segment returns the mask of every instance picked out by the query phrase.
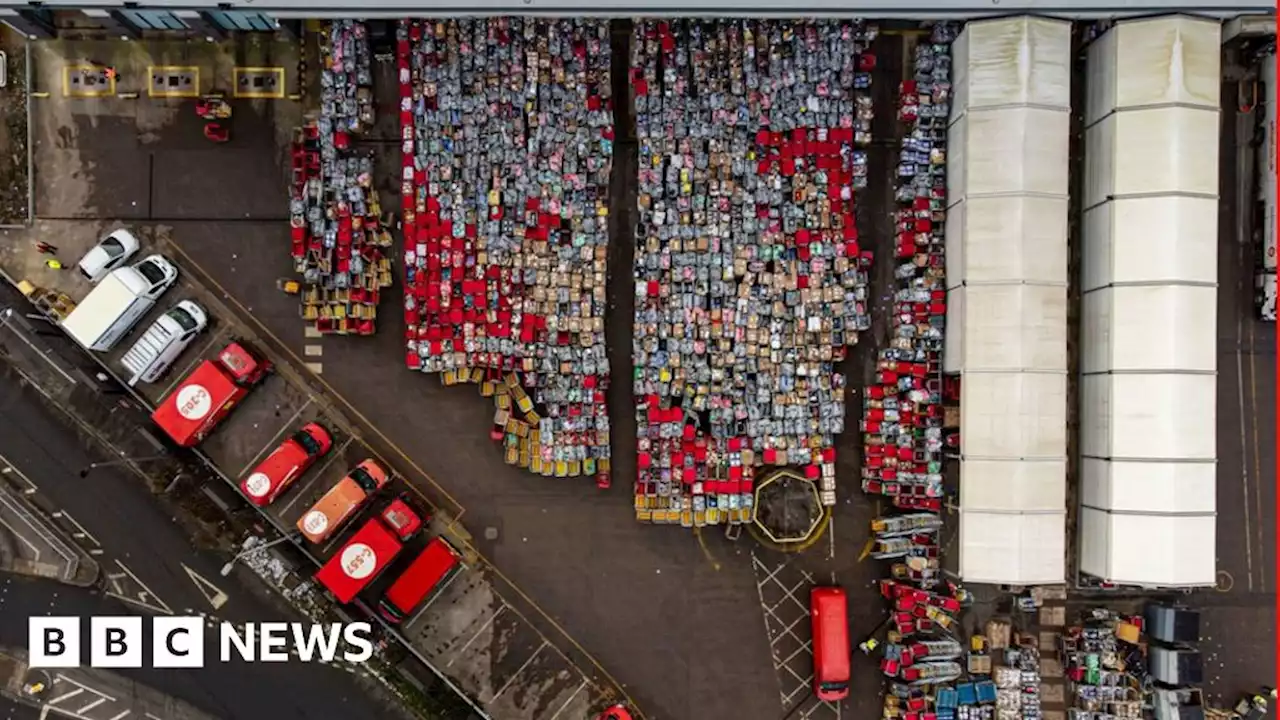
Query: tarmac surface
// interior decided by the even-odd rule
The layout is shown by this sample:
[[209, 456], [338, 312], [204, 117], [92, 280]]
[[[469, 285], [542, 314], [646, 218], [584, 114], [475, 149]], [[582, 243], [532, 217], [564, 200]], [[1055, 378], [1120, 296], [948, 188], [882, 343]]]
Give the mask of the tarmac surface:
[[[0, 433], [0, 469], [29, 478], [41, 497], [83, 532], [79, 543], [94, 554], [104, 569], [100, 591], [75, 588], [46, 581], [0, 575], [0, 616], [18, 619], [37, 615], [170, 614], [184, 615], [205, 614], [231, 623], [298, 620], [263, 601], [235, 581], [218, 576], [223, 559], [194, 549], [184, 529], [165, 513], [140, 481], [115, 467], [100, 467], [81, 479], [78, 472], [94, 459], [78, 436], [40, 402], [34, 391], [12, 382], [0, 383], [0, 412], [16, 431]], [[298, 717], [320, 718], [339, 711], [344, 718], [385, 718], [388, 712], [363, 693], [345, 671], [316, 665], [293, 664], [212, 666], [206, 671], [143, 670], [135, 678], [225, 718]], [[25, 622], [0, 623], [0, 645], [26, 646]], [[307, 687], [307, 692], [280, 693], [272, 687]]]
[[[385, 304], [375, 338], [307, 338], [294, 299], [275, 291], [275, 278], [291, 276], [284, 187], [279, 140], [286, 132], [284, 102], [237, 105], [236, 137], [225, 147], [202, 146], [183, 113], [171, 110], [122, 110], [110, 102], [61, 99], [55, 91], [34, 107], [37, 165], [52, 171], [37, 171], [36, 215], [69, 220], [37, 225], [51, 239], [69, 231], [96, 236], [110, 224], [93, 218], [132, 219], [134, 227], [164, 227], [182, 271], [218, 291], [234, 314], [299, 367], [311, 361], [314, 384], [363, 430], [372, 449], [411, 470], [407, 478], [440, 505], [458, 507], [475, 549], [491, 563], [494, 582], [508, 586], [549, 635], [566, 634], [574, 663], [618, 678], [649, 718], [755, 718], [798, 710], [792, 717], [872, 717], [881, 678], [868, 658], [855, 657], [853, 699], [840, 708], [817, 708], [805, 695], [807, 664], [803, 598], [812, 584], [837, 581], [851, 591], [851, 633], [857, 642], [882, 621], [881, 604], [868, 585], [879, 573], [874, 562], [860, 562], [868, 522], [879, 510], [850, 486], [822, 545], [801, 556], [781, 556], [756, 548], [748, 537], [733, 543], [711, 529], [693, 537], [683, 529], [641, 526], [633, 521], [629, 480], [634, 474], [634, 426], [627, 383], [616, 382], [610, 394], [615, 440], [614, 489], [598, 492], [588, 480], [539, 478], [507, 466], [488, 437], [492, 409], [469, 387], [445, 388], [402, 367], [403, 320], [394, 303]], [[1220, 266], [1219, 563], [1231, 577], [1231, 590], [1205, 599], [1215, 676], [1228, 695], [1270, 678], [1271, 637], [1257, 629], [1274, 627], [1274, 483], [1264, 482], [1274, 466], [1274, 328], [1249, 321], [1251, 271], [1247, 252], [1223, 237]], [[886, 35], [878, 49], [876, 145], [870, 157], [872, 185], [859, 202], [860, 234], [879, 254], [873, 273], [872, 298], [888, 293], [892, 268], [888, 188], [893, 174], [893, 101], [905, 44]], [[609, 323], [614, 377], [629, 377], [629, 308], [625, 303], [631, 253], [625, 231], [612, 256], [611, 298], [618, 299]], [[879, 307], [872, 335], [857, 347], [846, 367], [851, 387], [863, 385], [887, 325]], [[858, 478], [857, 432], [848, 432], [840, 445], [838, 477]], [[0, 246], [0, 261], [23, 268], [33, 280], [65, 281], [46, 272], [33, 252], [8, 257]], [[860, 399], [849, 397], [849, 428], [856, 428]], [[388, 185], [396, 185], [397, 164], [382, 164]]]

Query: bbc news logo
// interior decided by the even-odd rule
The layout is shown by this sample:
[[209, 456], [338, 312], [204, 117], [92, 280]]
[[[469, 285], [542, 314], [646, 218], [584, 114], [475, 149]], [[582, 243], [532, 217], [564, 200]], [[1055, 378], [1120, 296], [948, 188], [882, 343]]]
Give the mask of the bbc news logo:
[[[331, 662], [363, 663], [373, 656], [372, 626], [368, 623], [327, 624], [263, 622], [242, 624], [216, 623], [217, 647], [216, 662], [287, 662], [294, 658], [302, 662]], [[34, 668], [75, 668], [84, 665], [83, 650], [87, 644], [88, 666], [102, 668], [144, 668], [144, 648], [148, 645], [142, 616], [90, 617], [87, 643], [82, 632], [82, 618], [75, 616], [29, 617], [28, 626], [28, 666]], [[201, 668], [214, 660], [207, 657], [206, 638], [214, 634], [203, 616], [155, 616], [150, 621], [150, 668]]]

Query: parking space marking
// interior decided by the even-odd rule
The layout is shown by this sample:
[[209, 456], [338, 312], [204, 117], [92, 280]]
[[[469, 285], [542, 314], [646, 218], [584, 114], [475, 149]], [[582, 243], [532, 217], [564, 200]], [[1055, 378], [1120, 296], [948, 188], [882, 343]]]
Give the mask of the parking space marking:
[[126, 709], [108, 719], [109, 720], [120, 720], [125, 717], [129, 715], [132, 711]]
[[171, 380], [156, 398], [163, 398], [168, 396], [176, 386], [189, 376], [192, 370], [206, 359], [205, 355], [209, 349], [219, 342], [230, 332], [225, 325], [209, 336], [205, 342], [181, 371], [175, 373], [171, 371]]
[[[806, 589], [815, 585], [814, 575], [805, 570], [793, 567], [788, 559], [771, 568], [753, 552], [751, 556], [753, 569], [757, 579], [757, 592], [769, 639], [771, 658], [775, 667], [781, 707], [792, 718], [806, 720], [832, 713], [835, 718], [840, 718], [840, 706], [818, 701], [812, 694], [812, 640], [803, 636], [804, 625], [809, 619], [809, 609], [802, 596]], [[766, 595], [780, 595], [775, 601], [766, 600]], [[791, 577], [783, 577], [784, 570], [795, 574]]]
[[588, 680], [584, 677], [582, 682], [549, 720], [557, 720], [564, 711], [569, 705], [582, 691], [588, 685]]
[[313, 325], [307, 325], [304, 329], [304, 339], [319, 339], [324, 337], [323, 333]]
[[455, 662], [485, 630], [489, 628], [499, 615], [501, 615], [508, 607], [504, 601], [499, 608], [472, 635], [463, 646], [453, 653], [451, 658], [445, 667], [451, 667]]
[[244, 477], [247, 472], [252, 468], [273, 448], [279, 445], [281, 439], [289, 430], [301, 415], [309, 408], [313, 401], [313, 398], [309, 396], [304, 404], [298, 408], [286, 423], [276, 432], [271, 441], [265, 444], [254, 457], [235, 477]]
[[101, 697], [75, 711], [78, 714], [82, 715], [96, 707], [106, 702], [106, 699]]
[[[450, 519], [450, 526], [463, 530], [461, 524], [466, 508], [443, 486], [382, 431], [344, 395], [317, 374], [316, 379], [326, 392], [327, 397], [337, 400], [358, 423], [389, 446], [404, 465], [412, 469], [418, 478], [426, 482], [457, 514]], [[236, 318], [255, 330], [258, 335], [271, 340], [281, 349], [281, 354], [295, 366], [304, 363], [292, 345], [286, 343], [206, 269], [178, 244], [166, 239], [166, 246], [187, 265], [199, 270], [206, 285], [218, 293], [231, 308]], [[513, 593], [535, 610], [541, 620], [551, 627], [575, 650], [588, 660], [597, 672], [632, 706], [636, 704], [624, 687], [579, 640], [505, 573], [468, 542], [468, 546], [483, 563], [486, 569], [502, 580]], [[405, 483], [418, 500], [433, 508], [442, 506], [411, 481]], [[582, 671], [580, 665], [557, 646], [556, 650], [568, 664]], [[309, 400], [314, 397], [304, 378], [302, 383], [289, 383], [306, 392]], [[370, 448], [372, 456], [390, 467], [391, 463]], [[517, 611], [524, 622], [528, 621]]]
[[322, 363], [314, 362], [305, 362], [304, 367], [310, 372], [317, 375], [322, 374], [323, 368]]
[[336, 459], [338, 459], [355, 438], [350, 435], [339, 447], [331, 451], [328, 456], [316, 472], [312, 473], [310, 479], [300, 486], [295, 486], [292, 496], [286, 504], [282, 506], [276, 515], [282, 519], [298, 500], [305, 495], [324, 474]]
[[502, 695], [537, 657], [547, 647], [549, 643], [544, 639], [535, 651], [503, 685], [492, 697], [485, 705], [492, 703], [499, 699]]
[[[47, 705], [55, 705], [58, 703], [84, 693], [84, 689], [80, 688], [76, 688], [62, 695], [51, 699], [46, 702]], [[57, 676], [61, 679], [66, 679], [61, 676]]]
[[304, 348], [304, 355], [307, 357], [321, 357], [323, 354], [323, 346], [317, 345], [306, 345]]

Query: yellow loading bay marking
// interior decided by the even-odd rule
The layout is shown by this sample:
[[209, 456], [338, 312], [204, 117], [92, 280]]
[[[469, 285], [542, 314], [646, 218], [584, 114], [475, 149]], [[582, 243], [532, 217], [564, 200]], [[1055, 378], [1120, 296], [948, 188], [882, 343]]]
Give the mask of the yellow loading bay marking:
[[[285, 68], [276, 66], [233, 67], [233, 97], [247, 99], [285, 99]], [[264, 79], [264, 76], [271, 78], [266, 82], [261, 81], [254, 83], [255, 79]]]
[[[200, 96], [201, 75], [199, 66], [177, 66], [161, 65], [147, 67], [148, 86], [148, 96], [154, 98], [194, 98]], [[177, 76], [189, 76], [191, 80], [190, 85], [171, 85], [168, 80]]]
[[[114, 76], [108, 76], [105, 67], [88, 64], [65, 65], [63, 69], [62, 87], [64, 96], [74, 98], [93, 98], [108, 97], [114, 95], [116, 91], [116, 81]], [[84, 82], [91, 78], [95, 81], [91, 84]]]

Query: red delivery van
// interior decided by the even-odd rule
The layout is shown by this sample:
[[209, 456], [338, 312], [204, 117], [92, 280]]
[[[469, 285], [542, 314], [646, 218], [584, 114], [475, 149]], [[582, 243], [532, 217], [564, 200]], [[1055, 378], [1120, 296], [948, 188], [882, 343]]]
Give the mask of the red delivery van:
[[390, 562], [401, 551], [402, 545], [397, 535], [377, 518], [373, 518], [357, 531], [345, 545], [321, 567], [314, 578], [324, 586], [343, 604], [351, 602]]
[[813, 675], [814, 691], [819, 700], [826, 702], [840, 701], [848, 696], [851, 673], [851, 650], [847, 620], [847, 597], [843, 589], [838, 587], [814, 587], [810, 594], [810, 603], [813, 645], [814, 669]]
[[163, 429], [175, 443], [182, 447], [192, 447], [202, 441], [263, 378], [271, 368], [270, 363], [259, 358], [239, 343], [233, 342], [225, 347], [215, 359], [202, 362], [199, 366], [159, 403], [152, 415], [152, 420]]
[[384, 618], [393, 623], [399, 623], [412, 613], [421, 603], [444, 587], [461, 567], [461, 555], [443, 538], [437, 537], [430, 540], [423, 552], [419, 555], [390, 587], [380, 604], [379, 609]]

